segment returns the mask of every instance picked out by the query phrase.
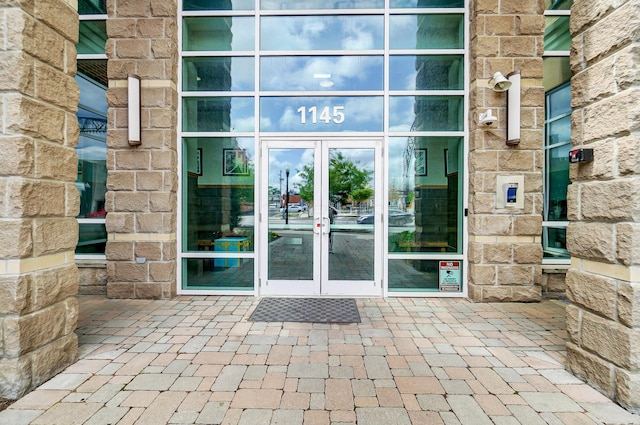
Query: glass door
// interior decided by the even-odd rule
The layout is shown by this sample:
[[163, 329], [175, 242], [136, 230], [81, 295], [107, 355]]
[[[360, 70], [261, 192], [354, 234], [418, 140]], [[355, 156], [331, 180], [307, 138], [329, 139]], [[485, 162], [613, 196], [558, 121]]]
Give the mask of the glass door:
[[266, 141], [263, 145], [262, 203], [261, 220], [262, 236], [260, 294], [294, 296], [324, 295], [331, 296], [382, 296], [380, 267], [381, 263], [381, 174], [379, 141], [328, 140], [296, 140], [292, 141]]

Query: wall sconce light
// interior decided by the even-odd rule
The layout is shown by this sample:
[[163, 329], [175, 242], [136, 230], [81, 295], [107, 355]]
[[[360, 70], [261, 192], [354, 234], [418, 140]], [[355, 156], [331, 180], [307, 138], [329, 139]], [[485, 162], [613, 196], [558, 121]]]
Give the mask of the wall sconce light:
[[493, 91], [498, 92], [503, 92], [508, 90], [512, 84], [501, 72], [498, 71], [494, 73], [494, 75], [489, 81], [489, 85], [491, 85]]
[[507, 137], [506, 144], [509, 146], [517, 146], [520, 142], [520, 122], [521, 116], [520, 112], [521, 106], [521, 74], [518, 69], [504, 76], [500, 72], [496, 72], [488, 83], [495, 92], [507, 92]]
[[128, 142], [130, 146], [137, 146], [141, 145], [141, 90], [140, 77], [131, 74], [128, 78]]

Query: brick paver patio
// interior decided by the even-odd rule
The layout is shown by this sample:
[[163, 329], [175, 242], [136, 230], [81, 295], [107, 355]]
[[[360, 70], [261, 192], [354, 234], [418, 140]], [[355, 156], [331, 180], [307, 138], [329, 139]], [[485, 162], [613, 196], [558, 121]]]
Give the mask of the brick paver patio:
[[375, 425], [472, 424], [640, 424], [640, 416], [633, 415], [564, 370], [565, 342], [564, 303], [549, 300], [536, 304], [474, 304], [465, 300], [407, 298], [358, 300], [362, 324], [254, 323], [246, 321], [259, 299], [248, 297], [222, 297], [184, 296], [169, 301], [119, 300], [80, 296], [81, 316], [79, 324], [80, 360], [0, 413], [0, 424], [16, 425], [29, 424], [240, 424], [244, 425], [347, 424]]

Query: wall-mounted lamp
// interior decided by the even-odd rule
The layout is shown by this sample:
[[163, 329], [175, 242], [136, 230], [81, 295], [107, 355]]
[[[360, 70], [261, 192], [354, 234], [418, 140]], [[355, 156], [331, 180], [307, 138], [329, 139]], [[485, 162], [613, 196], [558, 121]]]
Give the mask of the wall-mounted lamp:
[[501, 73], [497, 71], [488, 83], [494, 92], [507, 92], [507, 139], [506, 144], [510, 146], [517, 146], [520, 142], [520, 120], [521, 98], [521, 75], [519, 69], [510, 73], [506, 77]]
[[140, 77], [131, 74], [128, 78], [128, 142], [130, 146], [137, 146], [141, 144], [141, 90]]
[[494, 73], [494, 75], [489, 81], [489, 85], [491, 86], [493, 91], [498, 92], [502, 92], [506, 91], [510, 88], [512, 84], [501, 72], [498, 71]]

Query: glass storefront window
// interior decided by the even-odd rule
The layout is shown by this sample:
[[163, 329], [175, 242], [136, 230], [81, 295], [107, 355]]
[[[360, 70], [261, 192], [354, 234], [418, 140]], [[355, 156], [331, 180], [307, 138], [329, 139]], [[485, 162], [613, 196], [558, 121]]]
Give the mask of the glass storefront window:
[[253, 97], [195, 97], [193, 98], [183, 98], [183, 123], [182, 127], [183, 131], [192, 132], [231, 132], [254, 131], [254, 101]]
[[570, 60], [568, 56], [561, 56], [559, 57], [551, 56], [543, 58], [543, 84], [545, 91], [549, 91], [554, 88], [570, 80], [571, 76]]
[[282, 56], [272, 57], [261, 57], [260, 75], [261, 89], [265, 91], [292, 91], [345, 90], [383, 90], [383, 56]]
[[[190, 258], [182, 260], [182, 283], [183, 289], [212, 290], [229, 290], [252, 291], [254, 288], [254, 260], [250, 258]], [[217, 245], [211, 247], [215, 249]]]
[[254, 58], [250, 57], [189, 57], [183, 59], [183, 76], [182, 83], [184, 91], [253, 91], [255, 86], [254, 81]]
[[360, 131], [379, 132], [383, 130], [383, 96], [368, 96], [356, 97], [351, 97], [262, 97], [260, 101], [261, 119], [260, 118], [261, 131], [276, 132], [290, 131], [301, 132], [323, 132]]
[[573, 3], [573, 0], [545, 0], [545, 10], [570, 10], [571, 7]]
[[107, 13], [106, 8], [106, 0], [78, 0], [78, 13], [81, 15], [88, 15], [105, 14]]
[[[79, 226], [79, 240], [76, 250], [77, 254], [103, 254], [107, 240], [105, 226], [102, 221], [106, 217], [105, 202], [107, 171], [106, 161], [107, 151], [106, 137], [107, 127], [107, 114], [106, 87], [87, 75], [79, 73], [76, 78], [80, 91], [80, 100], [77, 114], [80, 132], [78, 144], [76, 150], [78, 157], [78, 173], [76, 183], [80, 196], [80, 210], [79, 219], [83, 219]], [[107, 61], [94, 61], [93, 68], [86, 67], [84, 61], [78, 60], [78, 69], [89, 69], [106, 70], [102, 63]], [[91, 223], [85, 220], [101, 220], [97, 223]]]
[[187, 17], [183, 19], [183, 51], [253, 51], [255, 46], [254, 21], [254, 17]]
[[184, 184], [183, 201], [183, 251], [202, 251], [215, 250], [215, 241], [223, 237], [226, 242], [238, 241], [241, 251], [253, 251], [254, 219], [254, 200], [255, 158], [253, 138], [244, 138], [227, 137], [223, 138], [183, 138], [183, 180]]
[[389, 110], [390, 108], [389, 126], [391, 131], [462, 131], [464, 127], [463, 118], [463, 96], [391, 96]]
[[84, 20], [79, 22], [79, 41], [76, 46], [78, 54], [104, 54], [107, 37], [106, 30], [106, 21], [102, 20], [94, 21], [86, 21]]
[[401, 55], [389, 57], [389, 82], [391, 90], [462, 90], [464, 85], [464, 67], [462, 55], [440, 55], [436, 56], [416, 55]]
[[462, 14], [456, 15], [446, 15], [442, 14], [434, 15], [425, 15], [427, 14], [413, 15], [394, 15], [390, 16], [389, 25], [390, 48], [394, 50], [403, 49], [464, 49], [464, 22]]
[[[447, 291], [462, 292], [463, 289], [461, 271], [463, 266], [462, 261], [452, 261], [454, 267], [448, 267], [453, 270], [446, 270], [446, 266], [441, 266], [440, 261], [434, 260], [408, 259], [389, 259], [389, 292], [442, 292]], [[452, 285], [451, 282], [458, 282], [460, 285]], [[447, 277], [447, 271], [451, 275]]]
[[208, 10], [254, 10], [254, 0], [183, 0], [183, 10], [187, 11]]
[[379, 9], [384, 7], [384, 0], [361, 0], [357, 1], [349, 0], [261, 0], [261, 8], [264, 10], [310, 10], [333, 9]]
[[299, 51], [330, 50], [381, 50], [384, 46], [384, 16], [326, 16], [318, 15], [316, 16], [265, 16], [261, 18], [261, 49], [269, 51], [280, 51], [284, 50]]
[[93, 254], [104, 255], [106, 246], [107, 238], [106, 228], [104, 223], [81, 223], [79, 226], [79, 238], [75, 253], [77, 254], [84, 255]]
[[567, 222], [567, 188], [570, 183], [568, 154], [571, 147], [571, 115], [570, 84], [566, 83], [546, 94], [545, 123], [545, 197], [544, 220], [549, 223], [543, 229], [544, 256], [552, 258], [569, 258], [566, 246], [566, 227], [554, 226], [554, 222]]
[[545, 52], [552, 51], [570, 51], [571, 37], [569, 27], [569, 16], [545, 16], [545, 23], [544, 46]]
[[461, 252], [462, 218], [460, 206], [462, 193], [460, 172], [463, 152], [463, 142], [461, 137], [394, 137], [389, 140], [389, 173], [388, 196], [389, 202], [388, 221], [389, 225], [388, 248], [390, 253], [424, 253]]
[[460, 8], [464, 7], [464, 0], [397, 0], [390, 0], [390, 7], [393, 8]]

